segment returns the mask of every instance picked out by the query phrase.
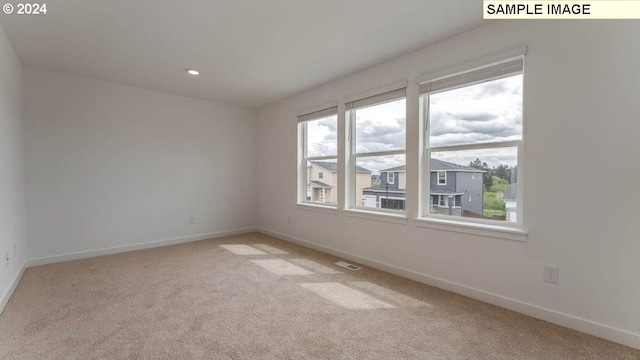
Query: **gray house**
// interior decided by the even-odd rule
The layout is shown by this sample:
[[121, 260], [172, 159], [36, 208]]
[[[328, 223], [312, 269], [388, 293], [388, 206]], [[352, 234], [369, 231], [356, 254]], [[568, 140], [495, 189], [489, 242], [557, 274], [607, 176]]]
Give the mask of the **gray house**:
[[[481, 215], [483, 208], [483, 170], [473, 168], [431, 158], [430, 183], [430, 209], [432, 213], [462, 216], [464, 211], [468, 211]], [[406, 174], [405, 165], [381, 170], [381, 181], [379, 185], [374, 186], [363, 189], [365, 207], [371, 207], [404, 210], [406, 195]]]

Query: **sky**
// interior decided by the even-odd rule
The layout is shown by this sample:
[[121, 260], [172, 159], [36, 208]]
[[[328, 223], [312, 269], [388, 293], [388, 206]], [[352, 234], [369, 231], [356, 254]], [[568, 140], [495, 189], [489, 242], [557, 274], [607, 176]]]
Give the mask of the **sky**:
[[[522, 74], [510, 77], [460, 88], [430, 95], [429, 122], [429, 143], [430, 147], [513, 140], [521, 139], [522, 129]], [[356, 154], [377, 151], [405, 150], [406, 136], [405, 118], [406, 100], [403, 99], [356, 110]], [[437, 152], [432, 152], [433, 158], [451, 162], [465, 166], [477, 158], [493, 167], [503, 164], [512, 167], [517, 165], [517, 148], [498, 148], [495, 149]], [[308, 156], [337, 155], [337, 116], [330, 117], [308, 122]], [[405, 160], [404, 155], [393, 155], [381, 157], [358, 157], [357, 164], [378, 174], [380, 170], [404, 164]]]

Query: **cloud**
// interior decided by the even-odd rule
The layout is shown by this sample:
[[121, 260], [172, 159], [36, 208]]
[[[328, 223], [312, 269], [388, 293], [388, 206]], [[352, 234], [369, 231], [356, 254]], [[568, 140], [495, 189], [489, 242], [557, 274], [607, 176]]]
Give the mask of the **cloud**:
[[365, 152], [384, 151], [405, 149], [406, 145], [406, 119], [402, 118], [391, 120], [382, 120], [374, 121], [369, 119], [361, 120], [359, 117], [356, 121], [356, 152], [361, 153]]
[[357, 165], [372, 171], [372, 175], [378, 175], [381, 169], [382, 170], [406, 164], [406, 159], [405, 155], [392, 155], [390, 156], [362, 157], [358, 157], [356, 163]]
[[326, 127], [329, 131], [334, 133], [337, 132], [337, 116], [333, 116], [328, 118], [322, 119], [317, 122], [317, 126], [321, 126]]
[[318, 156], [337, 155], [337, 117], [336, 115], [322, 119], [307, 122], [307, 147], [308, 156]]
[[491, 168], [496, 167], [501, 164], [512, 167], [517, 165], [517, 148], [492, 148], [488, 149], [484, 149], [460, 151], [436, 152], [432, 153], [432, 157], [441, 160], [450, 162], [461, 165], [467, 166], [472, 161], [478, 158], [483, 162], [486, 162]]
[[522, 131], [522, 98], [521, 94], [522, 80], [521, 75], [469, 86], [435, 94], [430, 97], [430, 146], [458, 145], [479, 142], [490, 142], [520, 139]]
[[478, 113], [460, 114], [447, 113], [443, 114], [433, 114], [430, 126], [430, 145], [435, 146], [459, 144], [464, 144], [476, 142], [481, 142], [500, 141], [517, 139], [521, 137], [521, 116], [511, 117], [506, 117], [488, 113]]
[[312, 148], [308, 150], [308, 156], [317, 156], [336, 155], [337, 153], [337, 145], [334, 143], [314, 143], [316, 144], [312, 144]]
[[478, 91], [474, 98], [480, 100], [488, 97], [492, 97], [497, 95], [501, 95], [512, 91], [509, 86], [505, 82], [501, 81], [492, 81], [485, 84], [480, 91]]

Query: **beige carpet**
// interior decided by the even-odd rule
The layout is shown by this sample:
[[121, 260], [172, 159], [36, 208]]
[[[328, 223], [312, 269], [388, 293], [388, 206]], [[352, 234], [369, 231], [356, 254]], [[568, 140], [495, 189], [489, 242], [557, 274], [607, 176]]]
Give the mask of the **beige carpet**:
[[639, 351], [369, 268], [354, 272], [332, 265], [339, 259], [256, 233], [42, 266], [28, 269], [0, 318], [0, 358], [5, 359], [332, 359], [640, 359]]

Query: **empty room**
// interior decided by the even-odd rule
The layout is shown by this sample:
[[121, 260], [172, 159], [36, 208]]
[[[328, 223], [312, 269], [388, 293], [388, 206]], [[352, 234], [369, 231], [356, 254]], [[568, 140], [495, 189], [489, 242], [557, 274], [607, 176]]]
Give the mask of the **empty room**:
[[0, 15], [0, 359], [640, 359], [640, 237], [633, 223], [640, 218], [640, 144], [636, 132], [640, 132], [640, 1], [322, 0], [54, 0], [29, 3], [5, 0]]

